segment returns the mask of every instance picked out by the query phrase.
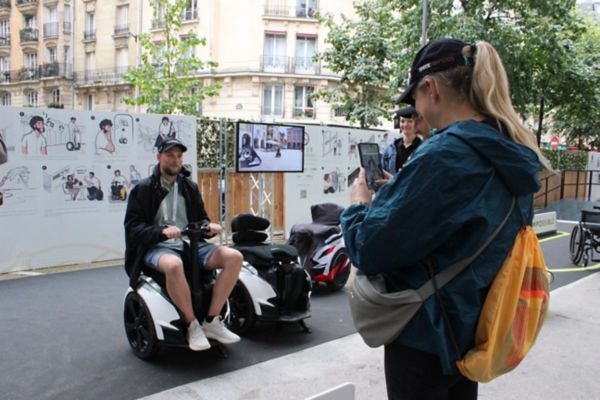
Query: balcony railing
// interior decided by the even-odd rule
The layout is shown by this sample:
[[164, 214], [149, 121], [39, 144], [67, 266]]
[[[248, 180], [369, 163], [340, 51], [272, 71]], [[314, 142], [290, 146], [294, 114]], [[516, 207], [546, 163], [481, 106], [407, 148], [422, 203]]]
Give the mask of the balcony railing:
[[187, 21], [194, 20], [198, 19], [198, 11], [196, 10], [192, 10], [186, 9], [188, 10], [184, 10], [183, 13], [182, 17], [183, 21]]
[[84, 32], [84, 41], [91, 41], [96, 40], [96, 30], [94, 29], [89, 29]]
[[15, 71], [3, 72], [0, 81], [6, 83], [17, 81], [38, 80], [42, 78], [52, 78], [50, 77], [69, 79], [73, 78], [72, 65], [68, 64], [53, 62], [54, 63], [48, 63], [33, 67], [25, 67]]
[[57, 22], [51, 22], [49, 23], [45, 23], [43, 26], [43, 30], [44, 38], [53, 37], [54, 37], [58, 36], [59, 28], [59, 23]]
[[297, 118], [304, 118], [311, 119], [315, 118], [315, 111], [314, 107], [306, 107], [302, 108], [295, 108], [294, 111], [294, 117]]
[[264, 14], [265, 16], [274, 17], [309, 18], [314, 18], [318, 10], [318, 0], [298, 0], [294, 1], [272, 0], [267, 0], [265, 7]]
[[0, 84], [9, 83], [10, 83], [15, 80], [14, 76], [14, 71], [0, 71]]
[[292, 62], [292, 73], [299, 74], [309, 74], [311, 75], [320, 73], [320, 62], [313, 61], [312, 57], [295, 57]]
[[34, 67], [26, 67], [19, 69], [17, 75], [17, 81], [38, 80], [40, 77], [40, 71], [38, 67]]
[[160, 29], [164, 27], [166, 22], [164, 22], [166, 21], [161, 19], [157, 20], [156, 19], [152, 20], [151, 28], [153, 29]]
[[34, 28], [24, 28], [20, 30], [20, 41], [23, 42], [34, 42], [38, 41], [39, 32], [38, 29]]
[[38, 0], [18, 0], [16, 1], [17, 7], [21, 12], [29, 14], [34, 12], [37, 11], [38, 4]]
[[81, 71], [74, 74], [74, 83], [77, 85], [104, 84], [112, 84], [125, 82], [123, 76], [133, 67], [127, 66], [122, 67], [118, 67], [107, 69], [102, 69]]
[[11, 41], [10, 38], [10, 34], [6, 33], [7, 34], [2, 34], [0, 37], [0, 46], [10, 46]]
[[311, 57], [296, 57], [278, 56], [262, 55], [260, 70], [262, 72], [287, 73], [310, 75], [316, 75], [321, 73], [321, 63], [313, 61]]
[[129, 25], [127, 24], [123, 25], [115, 25], [114, 27], [114, 31], [113, 36], [128, 36], [129, 34]]
[[285, 56], [279, 56], [263, 55], [261, 63], [261, 71], [266, 72], [288, 73], [290, 69], [289, 67], [290, 61], [289, 57]]

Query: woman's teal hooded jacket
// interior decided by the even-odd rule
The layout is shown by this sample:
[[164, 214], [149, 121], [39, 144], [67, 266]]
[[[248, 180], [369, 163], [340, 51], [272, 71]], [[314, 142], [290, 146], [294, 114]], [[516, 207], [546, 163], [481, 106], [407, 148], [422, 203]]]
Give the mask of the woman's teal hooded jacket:
[[487, 124], [474, 121], [463, 121], [451, 125], [420, 146], [398, 174], [378, 191], [371, 205], [353, 205], [346, 209], [341, 217], [346, 250], [353, 264], [367, 274], [384, 273], [389, 291], [419, 287], [430, 278], [424, 260], [429, 257], [433, 258], [436, 273], [475, 252], [500, 224], [510, 208], [512, 196], [516, 196], [517, 204], [506, 224], [496, 238], [470, 266], [439, 291], [461, 354], [457, 354], [442, 316], [436, 296], [430, 297], [397, 340], [404, 345], [438, 355], [445, 375], [458, 374], [455, 362], [473, 346], [476, 325], [488, 288], [507, 255], [520, 228], [531, 223], [533, 216], [533, 195], [540, 187], [538, 173], [541, 167], [537, 156], [531, 149], [516, 143]]

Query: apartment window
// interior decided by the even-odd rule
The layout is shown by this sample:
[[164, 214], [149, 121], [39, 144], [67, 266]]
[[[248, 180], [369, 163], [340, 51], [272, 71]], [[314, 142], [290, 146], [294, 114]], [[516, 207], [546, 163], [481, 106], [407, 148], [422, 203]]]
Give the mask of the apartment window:
[[11, 94], [7, 92], [4, 92], [0, 97], [0, 102], [2, 106], [10, 106], [11, 104]]
[[72, 24], [71, 9], [70, 5], [64, 5], [63, 16], [63, 29], [64, 33], [70, 33], [72, 28]]
[[314, 87], [310, 86], [296, 86], [295, 89], [294, 112], [295, 117], [313, 118], [315, 117], [313, 101], [310, 97], [314, 92]]
[[58, 35], [58, 28], [57, 7], [48, 8], [50, 7], [44, 7], [44, 16], [43, 33], [45, 37], [56, 36]]
[[64, 46], [64, 57], [63, 62], [66, 64], [70, 64], [70, 57], [71, 59], [70, 51], [70, 47], [68, 46]]
[[184, 21], [189, 20], [194, 20], [198, 18], [197, 11], [197, 1], [195, 0], [188, 0], [186, 8], [183, 13], [183, 19]]
[[306, 17], [313, 18], [317, 10], [317, 0], [296, 0], [296, 16], [306, 18]]
[[283, 85], [271, 85], [269, 84], [264, 86], [263, 93], [262, 112], [263, 116], [283, 117]]
[[[196, 105], [196, 108], [198, 115], [202, 115], [203, 110], [202, 107], [202, 100], [199, 100]], [[192, 95], [196, 93], [197, 89], [196, 88], [192, 88], [190, 91]]]
[[84, 39], [94, 39], [96, 35], [95, 28], [95, 20], [94, 16], [95, 16], [94, 12], [87, 12], [86, 15], [85, 26]]
[[46, 56], [47, 60], [49, 63], [53, 63], [57, 61], [56, 50], [56, 48], [54, 47], [47, 47], [46, 50]]
[[9, 72], [10, 70], [10, 57], [9, 57], [3, 56], [5, 57], [0, 57], [0, 71], [3, 72]]
[[53, 105], [56, 106], [60, 105], [61, 101], [60, 93], [60, 89], [57, 88], [51, 91], [49, 98], [49, 105]]
[[310, 37], [298, 36], [296, 42], [296, 49], [294, 65], [295, 69], [295, 73], [313, 74], [316, 72], [315, 65], [313, 61], [313, 57], [315, 53], [316, 45], [316, 37]]
[[55, 7], [45, 7], [45, 21], [48, 22], [57, 22], [58, 18], [57, 17], [57, 8]]
[[116, 17], [115, 34], [127, 34], [129, 31], [129, 27], [128, 14], [129, 8], [126, 4], [122, 6], [118, 6], [116, 10]]
[[4, 20], [0, 20], [0, 45], [5, 45], [9, 44], [10, 34], [10, 23], [8, 19]]
[[10, 83], [11, 79], [10, 68], [10, 57], [0, 57], [0, 82]]
[[85, 67], [86, 71], [94, 71], [96, 68], [96, 63], [95, 52], [87, 52], [85, 56]]
[[28, 15], [26, 16], [25, 17], [25, 27], [31, 29], [36, 29], [37, 27], [37, 23], [36, 16], [34, 15]]
[[265, 71], [276, 72], [285, 72], [287, 63], [286, 50], [286, 33], [265, 33], [264, 52], [264, 56], [263, 63]]
[[182, 56], [186, 59], [189, 59], [195, 56], [196, 54], [196, 48], [195, 46], [192, 46], [188, 47], [184, 55]]
[[32, 69], [37, 67], [37, 53], [26, 53], [25, 56], [25, 67], [28, 68]]
[[85, 110], [91, 111], [93, 110], [94, 102], [94, 95], [92, 94], [87, 94], [86, 98], [85, 99]]
[[26, 92], [26, 104], [29, 106], [33, 107], [37, 107], [38, 105], [38, 92], [33, 90]]
[[127, 71], [129, 67], [129, 53], [128, 48], [119, 48], [118, 50], [117, 48], [116, 61], [117, 73], [120, 74], [125, 74]]

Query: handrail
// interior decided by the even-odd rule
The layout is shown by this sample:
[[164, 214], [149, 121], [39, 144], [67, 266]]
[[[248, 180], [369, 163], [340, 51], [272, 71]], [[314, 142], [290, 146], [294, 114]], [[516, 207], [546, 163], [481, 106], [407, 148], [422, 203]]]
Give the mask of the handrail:
[[[595, 186], [600, 186], [600, 170], [563, 170], [560, 174], [560, 182], [556, 185], [550, 188], [550, 178], [555, 178], [557, 175], [550, 175], [543, 178], [542, 179], [544, 190], [539, 192], [534, 195], [534, 200], [544, 197], [544, 207], [548, 207], [548, 202], [549, 194], [560, 190], [559, 200], [561, 200], [566, 198], [578, 200], [582, 192], [585, 200], [590, 201], [592, 189]], [[574, 186], [575, 188], [574, 195], [571, 193], [567, 193], [566, 189]], [[575, 182], [570, 182], [570, 178], [574, 175], [575, 177]], [[594, 182], [594, 174], [598, 174], [597, 182]]]

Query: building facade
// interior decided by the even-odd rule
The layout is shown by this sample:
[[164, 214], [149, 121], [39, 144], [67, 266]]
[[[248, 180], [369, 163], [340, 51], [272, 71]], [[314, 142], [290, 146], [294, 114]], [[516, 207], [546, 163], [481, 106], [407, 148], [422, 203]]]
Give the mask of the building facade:
[[72, 53], [73, 49], [72, 0], [0, 0], [0, 105], [29, 106], [67, 107], [73, 103], [73, 70]]
[[[0, 104], [19, 106], [50, 106], [103, 111], [144, 111], [138, 107], [128, 106], [121, 101], [126, 96], [135, 96], [135, 88], [123, 80], [123, 75], [138, 64], [142, 50], [137, 38], [141, 32], [150, 32], [155, 43], [162, 41], [162, 20], [154, 18], [151, 0], [0, 0]], [[206, 83], [220, 82], [222, 88], [218, 97], [206, 99], [200, 106], [204, 116], [271, 121], [305, 120], [319, 122], [343, 122], [328, 103], [309, 99], [315, 91], [338, 84], [339, 78], [313, 59], [313, 55], [325, 46], [326, 28], [314, 17], [318, 11], [353, 17], [352, 0], [272, 0], [250, 1], [228, 0], [190, 0], [184, 12], [182, 34], [190, 30], [207, 39], [207, 46], [194, 49], [200, 59], [216, 61], [219, 67], [197, 74]]]

